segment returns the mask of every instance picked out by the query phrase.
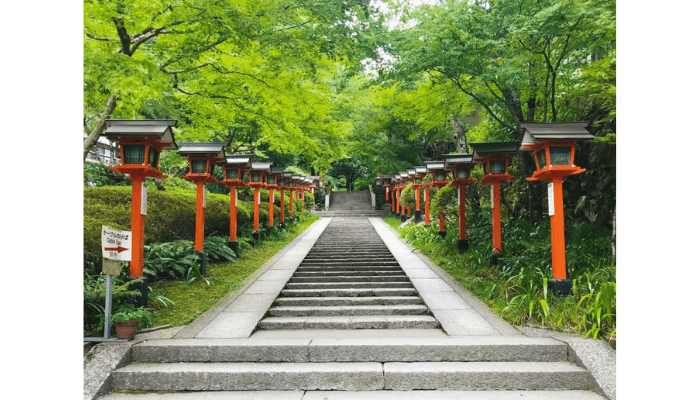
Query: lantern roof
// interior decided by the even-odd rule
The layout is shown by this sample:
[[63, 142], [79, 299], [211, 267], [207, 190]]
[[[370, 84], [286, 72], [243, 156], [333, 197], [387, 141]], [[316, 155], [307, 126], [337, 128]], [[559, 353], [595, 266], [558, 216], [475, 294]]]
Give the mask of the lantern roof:
[[444, 170], [446, 166], [444, 161], [426, 161], [426, 167], [428, 171], [435, 171]]
[[404, 179], [408, 177], [409, 175], [410, 174], [406, 171], [401, 171], [400, 173], [399, 171], [400, 179]]
[[229, 144], [228, 142], [179, 142], [177, 143], [180, 148], [178, 153], [185, 156], [195, 155], [216, 156], [220, 160], [224, 160], [225, 156], [223, 148]]
[[483, 143], [471, 143], [470, 145], [473, 149], [473, 156], [475, 160], [485, 156], [492, 155], [502, 155], [513, 156], [517, 154], [520, 147], [520, 142], [485, 142]]
[[283, 175], [284, 171], [284, 167], [272, 166], [270, 168], [270, 173], [276, 175]]
[[254, 155], [252, 154], [228, 154], [225, 156], [225, 160], [224, 164], [230, 166], [247, 166]]
[[549, 140], [589, 140], [595, 137], [586, 129], [589, 125], [589, 121], [583, 121], [579, 122], [562, 122], [540, 123], [521, 123], [517, 125], [520, 132], [520, 150], [525, 146], [534, 145], [538, 142]]
[[448, 167], [459, 165], [468, 165], [473, 163], [473, 158], [474, 158], [473, 154], [458, 154], [454, 155], [442, 155], [445, 159], [445, 167], [450, 168]]
[[427, 172], [427, 167], [425, 166], [415, 166], [414, 169], [415, 167], [416, 174], [426, 174]]
[[160, 137], [162, 145], [164, 145], [163, 150], [168, 150], [177, 149], [172, 128], [177, 125], [177, 120], [156, 119], [142, 120], [106, 119], [105, 122], [107, 129], [99, 136], [114, 136], [141, 137], [145, 136]]
[[254, 161], [256, 162], [251, 161], [250, 166], [251, 171], [255, 171], [270, 172], [270, 168], [273, 163], [268, 161]]
[[407, 168], [407, 170], [406, 170], [409, 176], [415, 176], [416, 174], [416, 169], [414, 168]]

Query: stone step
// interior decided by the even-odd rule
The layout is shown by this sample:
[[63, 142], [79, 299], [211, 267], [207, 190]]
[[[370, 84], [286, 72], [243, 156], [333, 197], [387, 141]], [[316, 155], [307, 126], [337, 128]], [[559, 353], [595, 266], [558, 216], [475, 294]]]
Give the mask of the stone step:
[[385, 297], [297, 297], [280, 297], [275, 300], [274, 304], [277, 306], [333, 306], [362, 305], [397, 305], [422, 304], [422, 299], [417, 296], [389, 296]]
[[374, 266], [370, 265], [366, 266], [324, 266], [308, 266], [300, 265], [296, 271], [301, 272], [329, 271], [327, 272], [337, 271], [399, 271], [403, 272], [403, 269], [399, 266]]
[[358, 316], [381, 315], [424, 315], [428, 313], [428, 307], [424, 305], [348, 305], [346, 306], [277, 306], [269, 309], [267, 315], [274, 317], [288, 317], [292, 316], [296, 317], [309, 316]]
[[341, 276], [396, 276], [400, 273], [403, 273], [403, 271], [398, 271], [394, 270], [384, 271], [331, 271], [322, 270], [324, 271], [300, 272], [298, 271], [294, 273], [293, 277], [302, 277]]
[[305, 339], [178, 339], [154, 339], [132, 346], [132, 360], [138, 362], [157, 362], [168, 363], [191, 362], [398, 362], [439, 362], [448, 361], [471, 362], [563, 362], [567, 360], [567, 344], [550, 338], [531, 338], [523, 336], [473, 336], [457, 338], [355, 338], [333, 339], [329, 338]]
[[204, 391], [257, 390], [493, 390], [590, 390], [590, 374], [586, 370], [569, 363], [517, 362], [453, 362], [380, 363], [376, 362], [356, 363], [350, 362], [336, 363], [158, 363], [132, 364], [116, 370], [112, 374], [112, 390]]
[[371, 289], [367, 288], [359, 289], [348, 289], [337, 288], [333, 289], [283, 289], [280, 293], [280, 297], [375, 297], [398, 296], [418, 296], [419, 294], [415, 288], [379, 288]]
[[293, 290], [298, 289], [362, 289], [385, 288], [413, 288], [413, 284], [410, 282], [335, 282], [313, 283], [287, 283], [284, 288]]
[[301, 283], [324, 282], [406, 282], [410, 281], [407, 275], [368, 276], [362, 275], [356, 276], [340, 275], [338, 276], [328, 276], [306, 277], [292, 276], [289, 281], [291, 283]]
[[226, 391], [213, 392], [209, 391], [172, 393], [166, 392], [153, 392], [149, 394], [129, 393], [110, 394], [100, 398], [100, 400], [233, 400], [364, 400], [370, 399], [377, 400], [520, 400], [606, 400], [605, 398], [591, 391], [562, 390], [554, 391], [429, 391], [424, 390], [404, 391], [378, 390], [376, 391]]
[[370, 316], [309, 316], [287, 317], [267, 317], [262, 319], [258, 324], [258, 328], [262, 330], [301, 329], [418, 329], [425, 329], [438, 328], [439, 324], [436, 319], [431, 316], [425, 315], [374, 315]]
[[359, 260], [384, 260], [391, 261], [395, 259], [391, 253], [389, 252], [383, 254], [368, 253], [356, 254], [349, 253], [341, 254], [314, 254], [308, 255], [303, 259], [310, 261], [320, 260], [325, 261], [339, 261], [346, 260], [350, 261]]
[[375, 260], [353, 261], [349, 260], [341, 262], [330, 261], [322, 260], [303, 260], [299, 266], [322, 266], [329, 265], [360, 266], [399, 266], [400, 264], [395, 260], [385, 261], [379, 260]]

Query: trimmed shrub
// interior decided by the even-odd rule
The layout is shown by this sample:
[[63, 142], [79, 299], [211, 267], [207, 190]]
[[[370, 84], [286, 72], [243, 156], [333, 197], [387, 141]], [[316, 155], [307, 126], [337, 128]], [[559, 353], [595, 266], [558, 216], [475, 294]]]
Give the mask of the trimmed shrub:
[[[145, 244], [168, 242], [176, 240], [194, 240], [196, 201], [196, 192], [173, 188], [166, 191], [148, 190], [148, 207], [145, 223]], [[100, 233], [102, 225], [107, 225], [115, 229], [130, 230], [131, 196], [131, 187], [85, 187], [84, 192], [84, 252], [86, 261], [101, 259], [101, 237]], [[230, 197], [226, 195], [208, 193], [205, 220], [205, 236], [213, 235], [228, 236], [229, 230]], [[240, 228], [252, 219], [252, 203], [239, 200], [237, 217], [239, 232], [244, 233]]]

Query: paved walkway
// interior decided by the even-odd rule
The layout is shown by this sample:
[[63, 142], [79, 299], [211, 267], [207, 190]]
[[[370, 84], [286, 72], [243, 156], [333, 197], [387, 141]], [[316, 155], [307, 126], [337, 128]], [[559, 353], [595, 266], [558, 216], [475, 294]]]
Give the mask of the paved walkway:
[[[332, 218], [321, 218], [303, 234], [274, 256], [249, 282], [248, 286], [175, 334], [173, 338], [218, 339], [227, 339], [255, 337], [302, 337], [306, 338], [325, 337], [395, 337], [396, 333], [392, 330], [363, 329], [339, 330], [260, 331], [254, 332], [257, 324], [263, 317], [303, 259], [330, 222]], [[412, 249], [401, 241], [394, 230], [380, 218], [369, 218], [370, 222], [413, 283], [434, 316], [439, 322], [443, 331], [431, 329], [401, 329], [403, 337], [423, 337], [509, 335], [521, 335], [519, 332], [493, 313], [482, 303], [423, 256], [414, 253]]]

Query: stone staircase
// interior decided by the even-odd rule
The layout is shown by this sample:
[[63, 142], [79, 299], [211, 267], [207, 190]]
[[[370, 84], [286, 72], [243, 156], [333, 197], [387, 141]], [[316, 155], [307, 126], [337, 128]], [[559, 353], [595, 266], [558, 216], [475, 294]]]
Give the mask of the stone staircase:
[[334, 218], [308, 253], [282, 291], [265, 318], [260, 321], [258, 328], [262, 330], [287, 329], [396, 329], [401, 328], [436, 329], [439, 325], [419, 296], [418, 292], [389, 250], [367, 219]]
[[335, 191], [331, 193], [329, 209], [325, 211], [315, 211], [314, 213], [322, 217], [366, 218], [367, 217], [384, 217], [390, 214], [385, 210], [376, 210], [372, 208], [370, 200], [370, 194], [368, 190], [362, 191], [343, 192]]
[[110, 377], [112, 391], [103, 400], [130, 400], [156, 398], [160, 400], [207, 399], [351, 400], [356, 399], [405, 400], [417, 399], [450, 400], [605, 400], [594, 391], [595, 384], [588, 370], [573, 363], [567, 343], [549, 338], [534, 338], [518, 335], [447, 336], [397, 261], [367, 219], [333, 218], [320, 235], [268, 311], [258, 323], [258, 330], [246, 338], [204, 339], [200, 338], [147, 340], [131, 347], [131, 363], [114, 370]]

